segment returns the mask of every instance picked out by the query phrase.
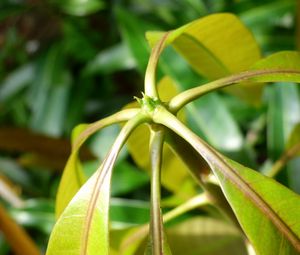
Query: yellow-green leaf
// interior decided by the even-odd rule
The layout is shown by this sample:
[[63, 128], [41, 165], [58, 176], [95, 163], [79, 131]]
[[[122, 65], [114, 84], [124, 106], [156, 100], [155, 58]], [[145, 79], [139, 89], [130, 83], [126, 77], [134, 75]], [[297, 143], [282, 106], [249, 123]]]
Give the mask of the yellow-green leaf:
[[[100, 254], [109, 255], [109, 212], [110, 186], [112, 170], [119, 152], [124, 144], [129, 135], [141, 122], [145, 121], [145, 116], [142, 114], [138, 115], [134, 110], [130, 111], [121, 111], [117, 117], [113, 115], [105, 120], [110, 123], [112, 116], [114, 121], [119, 118], [129, 118], [130, 113], [137, 115], [128, 121], [121, 131], [114, 143], [110, 151], [104, 160], [102, 164], [94, 174], [81, 188], [62, 213], [57, 221], [51, 234], [47, 250], [47, 255], [67, 254], [70, 255], [96, 255]], [[94, 129], [97, 129], [99, 123], [103, 125], [101, 121], [90, 130], [85, 129], [85, 134], [78, 139], [74, 146], [82, 144], [83, 140], [87, 138]]]
[[[300, 143], [300, 123], [296, 125], [295, 126], [291, 132], [291, 133], [288, 140], [286, 148], [288, 149]], [[296, 154], [299, 155], [300, 155], [300, 151]]]
[[[190, 23], [171, 32], [168, 36], [166, 44], [171, 44], [190, 64], [198, 73], [210, 79], [215, 79], [246, 70], [257, 61], [261, 58], [259, 47], [251, 33], [235, 15], [227, 13], [220, 13], [207, 16]], [[226, 89], [230, 92], [246, 100], [253, 102], [259, 100], [262, 85], [256, 85], [252, 84], [251, 89], [237, 86]], [[156, 44], [159, 39], [165, 34], [161, 32], [148, 32], [146, 36], [151, 46]]]
[[63, 212], [56, 223], [51, 234], [46, 255], [53, 255], [63, 254], [74, 255], [85, 255], [108, 254], [109, 249], [108, 236], [108, 221], [109, 199], [109, 195], [111, 175], [111, 171], [108, 171], [106, 175], [102, 172], [97, 171], [82, 187]]
[[238, 255], [247, 254], [243, 238], [240, 232], [233, 226], [223, 221], [223, 220], [205, 217], [192, 217], [167, 229], [168, 239], [173, 251], [173, 255], [189, 255], [202, 254], [225, 255], [223, 254]]
[[300, 53], [295, 51], [283, 51], [281, 52], [275, 53], [265, 58], [260, 60], [251, 67], [250, 70], [261, 72], [261, 75], [257, 75], [256, 77], [251, 78], [251, 80], [261, 82], [278, 82], [276, 81], [284, 82], [282, 81], [289, 82], [300, 82]]
[[[172, 99], [169, 104], [169, 109], [175, 112], [180, 109], [186, 104], [205, 94], [218, 89], [224, 88], [230, 85], [241, 82], [276, 82], [280, 81], [287, 82], [295, 82], [300, 83], [300, 53], [293, 51], [283, 51], [271, 55], [265, 58], [258, 61], [247, 71], [225, 77], [191, 89], [184, 91]], [[244, 85], [251, 87], [251, 83]]]
[[59, 217], [65, 208], [73, 197], [84, 183], [85, 181], [85, 177], [81, 166], [80, 161], [78, 156], [80, 148], [87, 139], [93, 134], [103, 128], [109, 125], [130, 119], [137, 113], [137, 109], [131, 109], [127, 110], [124, 110], [117, 113], [108, 117], [93, 123], [89, 124], [81, 124], [74, 128], [72, 135], [72, 152], [65, 167], [59, 186], [57, 195], [56, 200], [56, 217]]
[[207, 161], [218, 180], [226, 197], [232, 208], [241, 226], [253, 245], [258, 255], [273, 254], [288, 254], [293, 255], [299, 254], [300, 250], [300, 223], [298, 219], [300, 218], [300, 196], [272, 179], [264, 176], [261, 174], [224, 157], [201, 139], [165, 110], [161, 109], [154, 119], [159, 123], [166, 125], [183, 138]]

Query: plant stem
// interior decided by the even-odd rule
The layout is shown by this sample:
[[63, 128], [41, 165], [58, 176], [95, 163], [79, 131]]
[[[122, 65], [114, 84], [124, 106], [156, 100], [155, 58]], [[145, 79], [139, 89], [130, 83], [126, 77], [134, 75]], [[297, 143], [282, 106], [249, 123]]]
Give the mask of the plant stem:
[[145, 77], [145, 94], [150, 97], [154, 99], [159, 99], [159, 97], [156, 86], [156, 70], [160, 54], [164, 48], [165, 44], [165, 42], [169, 34], [168, 31], [153, 48], [151, 52], [151, 53], [147, 67]]
[[162, 153], [164, 137], [164, 129], [151, 128], [150, 146], [151, 160], [151, 221], [150, 225], [152, 252], [153, 255], [158, 255], [163, 254], [163, 237], [162, 220], [160, 204], [161, 196], [160, 188], [161, 182], [161, 173]]
[[282, 156], [274, 163], [273, 167], [266, 172], [264, 174], [272, 178], [274, 178], [283, 168], [287, 163], [287, 162], [293, 158], [299, 153], [300, 149], [300, 143], [297, 143], [282, 154]]
[[[163, 215], [163, 222], [165, 223], [169, 222], [179, 216], [193, 209], [195, 209], [206, 205], [210, 203], [210, 202], [206, 194], [203, 193], [194, 197], [193, 197], [187, 201], [175, 208]], [[127, 250], [129, 246], [130, 246], [134, 243], [140, 241], [146, 237], [149, 231], [149, 224], [145, 224], [141, 226], [131, 235], [121, 243], [121, 249], [122, 251]]]
[[170, 146], [173, 151], [188, 167], [192, 176], [195, 180], [205, 191], [207, 197], [214, 206], [216, 206], [225, 217], [230, 219], [237, 227], [239, 229], [241, 229], [236, 217], [232, 209], [226, 199], [219, 185], [217, 185], [206, 180], [209, 178], [207, 178], [210, 173], [210, 168], [206, 161], [199, 154], [189, 143], [172, 131], [168, 130], [166, 137], [166, 141]]
[[189, 211], [197, 208], [201, 206], [207, 205], [211, 202], [206, 193], [202, 193], [190, 199], [189, 200], [170, 211], [163, 215], [163, 221], [164, 223], [168, 222], [173, 219]]
[[173, 113], [177, 113], [180, 109], [190, 102], [212, 91], [237, 83], [250, 80], [253, 78], [266, 75], [275, 74], [300, 74], [300, 72], [294, 70], [280, 69], [270, 69], [268, 70], [256, 70], [243, 72], [219, 79], [197, 87], [184, 91], [173, 98], [169, 103], [168, 109]]
[[113, 124], [114, 124], [130, 120], [140, 112], [140, 108], [134, 108], [130, 109], [125, 109], [118, 112], [105, 118], [90, 124], [86, 124], [81, 124], [75, 128], [76, 132], [76, 128], [80, 128], [84, 125], [84, 129], [78, 136], [73, 143], [72, 150], [78, 150], [81, 145], [93, 134], [101, 129]]

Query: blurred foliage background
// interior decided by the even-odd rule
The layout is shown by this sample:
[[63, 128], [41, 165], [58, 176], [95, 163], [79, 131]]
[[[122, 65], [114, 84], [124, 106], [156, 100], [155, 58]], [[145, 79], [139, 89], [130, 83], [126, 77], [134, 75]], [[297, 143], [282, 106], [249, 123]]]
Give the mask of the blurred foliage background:
[[[300, 22], [297, 18], [297, 0], [287, 0], [210, 0], [131, 0], [123, 1], [85, 0], [0, 0], [0, 181], [1, 211], [14, 219], [20, 226], [24, 227], [36, 244], [45, 252], [49, 235], [54, 222], [54, 204], [56, 191], [64, 165], [70, 152], [69, 140], [72, 128], [79, 123], [96, 121], [118, 110], [138, 96], [143, 89], [143, 77], [150, 50], [143, 34], [149, 30], [171, 30], [202, 16], [219, 12], [234, 12], [253, 33], [264, 55], [281, 50], [295, 50], [300, 44]], [[198, 101], [187, 118], [192, 129], [224, 153], [238, 161], [261, 171], [267, 171], [289, 146], [300, 141], [300, 101], [299, 86], [290, 83], [283, 85], [274, 84], [266, 87], [261, 105], [254, 106], [222, 92], [213, 93]], [[149, 175], [135, 164], [126, 147], [122, 152], [113, 176], [111, 217], [112, 227], [131, 226], [147, 222], [149, 218]], [[82, 152], [86, 172], [91, 174], [104, 156], [119, 130], [119, 125], [104, 130], [92, 138]], [[194, 73], [182, 59], [174, 59], [171, 48], [165, 57], [170, 61], [170, 67], [161, 70], [191, 86], [200, 84], [203, 78]], [[294, 157], [277, 177], [278, 181], [300, 193], [300, 158]], [[187, 196], [179, 196], [184, 200], [196, 192], [189, 187], [180, 191], [180, 186], [173, 188], [172, 181], [176, 176], [169, 175], [169, 183], [163, 189], [166, 207], [175, 203], [173, 198], [186, 191]], [[15, 236], [0, 231], [0, 255], [11, 254]], [[3, 215], [0, 226], [4, 230], [7, 222]], [[199, 213], [192, 211], [187, 217]]]

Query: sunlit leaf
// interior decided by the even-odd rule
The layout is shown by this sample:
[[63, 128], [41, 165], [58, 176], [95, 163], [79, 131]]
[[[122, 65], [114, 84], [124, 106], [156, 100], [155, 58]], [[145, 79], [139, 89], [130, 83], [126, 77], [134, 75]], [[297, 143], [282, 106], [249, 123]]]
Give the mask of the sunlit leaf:
[[211, 167], [219, 182], [226, 197], [234, 211], [243, 229], [253, 245], [258, 254], [298, 254], [300, 251], [300, 226], [297, 219], [300, 217], [300, 196], [273, 180], [222, 156], [187, 128], [174, 117], [166, 111], [161, 110], [159, 115], [155, 116], [156, 121], [167, 126], [187, 141], [198, 153], [202, 155]]
[[261, 74], [261, 76], [251, 78], [260, 82], [273, 82], [277, 81], [282, 82], [284, 81], [289, 82], [296, 82], [300, 81], [300, 53], [295, 51], [283, 51], [281, 52], [275, 53], [265, 58], [260, 60], [251, 67], [250, 70], [264, 70], [267, 72], [269, 69], [271, 73]]
[[[260, 51], [250, 31], [241, 23], [237, 17], [231, 14], [226, 13], [210, 15], [195, 21], [170, 32], [167, 43], [172, 44], [175, 49], [186, 59], [197, 72], [210, 79], [216, 79], [234, 73], [240, 72], [246, 70], [258, 60], [260, 59]], [[248, 101], [256, 102], [260, 99], [262, 85], [252, 85], [250, 89], [242, 86], [229, 88], [228, 91]], [[147, 39], [152, 47], [164, 33], [160, 32], [148, 32]]]
[[132, 117], [136, 114], [136, 109], [129, 110], [125, 110], [98, 121], [90, 124], [80, 124], [73, 130], [72, 135], [72, 152], [65, 167], [58, 190], [57, 194], [55, 212], [57, 217], [62, 213], [64, 209], [72, 198], [83, 184], [85, 182], [85, 178], [80, 161], [78, 154], [81, 147], [84, 142], [93, 134], [102, 128], [112, 124], [127, 120]]
[[[47, 250], [47, 255], [63, 253], [62, 254], [86, 255], [109, 254], [109, 212], [110, 186], [112, 170], [119, 152], [124, 144], [129, 135], [135, 128], [135, 127], [145, 120], [145, 115], [138, 115], [126, 123], [102, 164], [89, 180], [82, 186], [62, 213], [55, 225], [50, 238]], [[115, 121], [123, 116], [125, 112], [126, 118], [130, 118], [128, 111], [120, 111], [121, 114], [116, 116], [113, 115], [103, 120], [90, 125], [91, 129], [86, 129], [78, 135], [74, 144], [75, 148], [79, 146], [88, 138], [91, 133], [99, 128], [99, 122], [101, 127], [105, 122], [111, 123], [111, 117]], [[133, 111], [134, 116], [137, 113]]]
[[[218, 89], [226, 87], [233, 84], [245, 81], [268, 82], [300, 82], [300, 53], [293, 51], [283, 51], [271, 55], [265, 58], [258, 61], [247, 71], [225, 77], [208, 83], [185, 91], [174, 97], [169, 104], [169, 108], [173, 110], [177, 110], [182, 108], [186, 104], [192, 101], [205, 94]], [[249, 83], [248, 86], [252, 86]]]
[[[235, 184], [219, 170], [215, 170], [227, 198], [238, 218], [240, 223], [253, 245], [258, 254], [269, 254], [273, 253], [292, 254], [298, 254], [300, 247], [300, 228], [297, 220], [300, 216], [300, 197], [287, 188], [264, 176], [235, 162], [226, 159], [226, 163], [236, 171], [240, 176], [240, 183]], [[265, 228], [259, 228], [262, 224]]]
[[111, 171], [110, 171], [105, 175], [98, 171], [83, 186], [63, 212], [55, 225], [50, 237], [46, 255], [69, 254], [82, 254], [80, 255], [87, 254], [93, 255], [100, 254], [108, 254], [108, 221], [109, 195]]

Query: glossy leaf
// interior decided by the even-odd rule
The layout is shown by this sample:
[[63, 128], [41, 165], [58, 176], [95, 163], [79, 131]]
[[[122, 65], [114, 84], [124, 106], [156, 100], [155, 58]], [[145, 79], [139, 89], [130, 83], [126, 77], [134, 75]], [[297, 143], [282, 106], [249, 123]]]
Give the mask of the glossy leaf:
[[169, 104], [170, 109], [175, 112], [182, 108], [186, 104], [205, 94], [218, 89], [226, 87], [233, 84], [245, 81], [266, 82], [275, 82], [279, 81], [284, 82], [300, 82], [300, 53], [293, 51], [283, 51], [271, 55], [265, 58], [258, 61], [247, 71], [236, 74], [223, 78], [219, 79], [197, 87], [187, 90], [179, 94], [172, 99]]
[[58, 217], [85, 181], [84, 172], [83, 174], [82, 168], [78, 155], [80, 148], [85, 141], [93, 134], [97, 131], [106, 126], [111, 124], [120, 122], [128, 119], [132, 117], [136, 114], [136, 110], [134, 109], [119, 112], [106, 118], [91, 124], [81, 124], [75, 128], [72, 134], [72, 152], [65, 167], [62, 178], [58, 189], [56, 201], [56, 217]]
[[[220, 150], [230, 153], [234, 152], [235, 156], [242, 150], [243, 140], [242, 132], [241, 131], [233, 116], [224, 102], [223, 97], [216, 94], [211, 94], [190, 103], [185, 110], [187, 121], [186, 122], [192, 129], [195, 132], [199, 135], [205, 137], [206, 140]], [[167, 48], [160, 58], [160, 66], [163, 71], [174, 80], [174, 83], [178, 91], [184, 91], [194, 87], [196, 83], [201, 83], [202, 78], [193, 72], [185, 61], [178, 55], [175, 52], [173, 48]], [[222, 129], [218, 128], [222, 122]], [[225, 132], [227, 136], [223, 136]], [[213, 113], [214, 118], [211, 117]]]
[[[110, 189], [110, 184], [113, 166], [116, 160], [118, 154], [129, 135], [138, 124], [143, 121], [145, 117], [141, 114], [130, 120], [123, 128], [107, 156], [96, 172], [82, 187], [63, 212], [55, 225], [50, 238], [47, 251], [47, 255], [65, 254], [84, 255], [109, 254], [109, 211]], [[85, 141], [79, 139], [75, 146]]]
[[[224, 157], [203, 141], [177, 120], [164, 110], [162, 109], [155, 118], [157, 122], [167, 126], [191, 144], [196, 151], [201, 154], [211, 167], [218, 180], [227, 199], [231, 205], [243, 229], [253, 245], [258, 254], [298, 254], [300, 251], [300, 226], [297, 220], [300, 216], [300, 197], [285, 187], [275, 181], [237, 163]], [[262, 224], [265, 227], [261, 228]]]
[[[260, 59], [260, 51], [250, 31], [239, 21], [237, 17], [231, 14], [223, 13], [225, 14], [213, 14], [190, 23], [171, 32], [168, 36], [167, 43], [172, 44], [177, 51], [186, 59], [197, 72], [210, 79], [216, 79], [234, 73], [240, 72], [246, 70], [258, 60]], [[242, 87], [233, 87], [229, 89], [230, 92], [241, 97], [246, 100], [254, 102], [259, 99], [262, 85], [252, 85], [251, 89]], [[159, 32], [150, 32], [146, 35], [151, 46], [157, 43], [158, 39], [165, 33]]]
[[[251, 67], [250, 70], [256, 70], [267, 71], [266, 74], [262, 73], [262, 74], [252, 78], [252, 80], [262, 82], [300, 82], [300, 53], [295, 51], [284, 51], [275, 53], [265, 58], [260, 60]], [[270, 69], [270, 73], [267, 72]]]
[[[71, 201], [56, 223], [50, 237], [46, 255], [67, 254], [76, 254], [80, 255], [87, 254], [108, 254], [108, 220], [109, 198], [109, 193], [111, 170], [106, 175], [102, 174], [98, 170], [85, 184]], [[99, 242], [102, 245], [98, 245]]]

